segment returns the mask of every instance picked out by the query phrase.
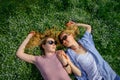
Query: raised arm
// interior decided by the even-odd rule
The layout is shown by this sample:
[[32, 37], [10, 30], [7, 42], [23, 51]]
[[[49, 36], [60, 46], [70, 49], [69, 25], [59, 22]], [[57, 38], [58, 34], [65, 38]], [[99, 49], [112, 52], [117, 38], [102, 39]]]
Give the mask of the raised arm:
[[90, 34], [91, 32], [91, 26], [87, 24], [80, 23], [76, 23], [77, 26], [80, 26], [87, 29], [85, 30], [88, 31]]
[[68, 26], [66, 27], [72, 26], [76, 27], [79, 26], [85, 28], [87, 32], [88, 31], [90, 34], [91, 32], [91, 26], [87, 24], [81, 23], [76, 23], [72, 21], [69, 21], [66, 25]]
[[26, 38], [19, 47], [16, 53], [17, 56], [21, 59], [27, 62], [32, 63], [35, 61], [35, 56], [27, 54], [24, 52], [26, 46], [30, 39], [34, 34], [34, 32], [33, 32], [29, 34], [28, 35]]

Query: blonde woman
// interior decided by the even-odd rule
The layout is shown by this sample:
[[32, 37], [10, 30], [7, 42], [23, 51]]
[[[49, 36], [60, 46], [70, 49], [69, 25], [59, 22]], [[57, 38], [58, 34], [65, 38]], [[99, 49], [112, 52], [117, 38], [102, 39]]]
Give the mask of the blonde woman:
[[60, 39], [61, 44], [68, 48], [66, 52], [69, 56], [73, 63], [81, 70], [82, 74], [82, 76], [77, 76], [75, 77], [79, 80], [87, 80], [85, 79], [92, 80], [120, 80], [120, 78], [114, 71], [106, 61], [104, 60], [95, 47], [93, 40], [93, 38], [91, 32], [91, 26], [87, 24], [81, 23], [76, 23], [72, 21], [70, 21], [66, 24], [68, 28], [69, 27], [78, 27], [78, 26], [82, 27], [86, 29], [86, 31], [83, 36], [82, 38], [77, 41], [76, 42], [74, 34], [69, 33], [69, 31], [65, 30], [61, 32], [59, 36], [59, 41]]

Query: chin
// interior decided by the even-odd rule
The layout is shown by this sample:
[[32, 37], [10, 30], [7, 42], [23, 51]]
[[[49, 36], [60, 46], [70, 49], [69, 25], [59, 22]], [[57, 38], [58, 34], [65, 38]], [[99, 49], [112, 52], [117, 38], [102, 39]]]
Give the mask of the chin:
[[55, 52], [57, 50], [52, 50], [52, 52]]
[[63, 45], [66, 47], [70, 47], [70, 45]]

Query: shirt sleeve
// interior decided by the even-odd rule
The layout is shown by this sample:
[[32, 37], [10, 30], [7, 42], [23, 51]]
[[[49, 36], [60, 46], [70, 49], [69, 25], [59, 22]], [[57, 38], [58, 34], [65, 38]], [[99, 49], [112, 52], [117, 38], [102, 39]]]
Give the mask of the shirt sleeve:
[[94, 45], [93, 37], [92, 34], [87, 31], [86, 31], [81, 39], [78, 40], [78, 42], [83, 43], [88, 43]]

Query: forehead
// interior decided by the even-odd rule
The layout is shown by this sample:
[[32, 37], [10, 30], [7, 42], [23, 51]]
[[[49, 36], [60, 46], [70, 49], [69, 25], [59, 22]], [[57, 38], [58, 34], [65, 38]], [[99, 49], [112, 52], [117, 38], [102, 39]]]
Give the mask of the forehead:
[[65, 35], [69, 35], [66, 33], [62, 33], [60, 37], [61, 38]]
[[48, 38], [47, 41], [51, 40], [54, 41], [54, 39], [52, 38]]

